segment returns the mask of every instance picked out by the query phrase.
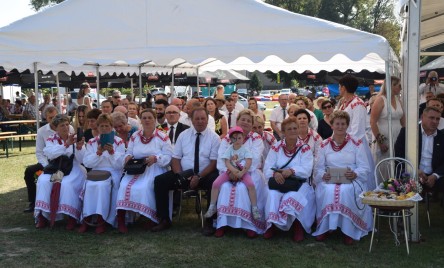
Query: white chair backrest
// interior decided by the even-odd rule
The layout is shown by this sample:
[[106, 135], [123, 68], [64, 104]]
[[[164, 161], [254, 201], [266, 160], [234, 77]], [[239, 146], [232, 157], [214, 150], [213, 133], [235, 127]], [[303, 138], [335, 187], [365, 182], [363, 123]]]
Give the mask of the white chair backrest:
[[403, 158], [395, 157], [387, 158], [382, 160], [376, 164], [374, 172], [374, 176], [376, 185], [377, 186], [384, 180], [391, 178], [399, 178], [404, 173], [409, 173], [413, 179], [417, 179], [416, 175], [416, 171], [413, 167], [412, 163], [408, 160]]

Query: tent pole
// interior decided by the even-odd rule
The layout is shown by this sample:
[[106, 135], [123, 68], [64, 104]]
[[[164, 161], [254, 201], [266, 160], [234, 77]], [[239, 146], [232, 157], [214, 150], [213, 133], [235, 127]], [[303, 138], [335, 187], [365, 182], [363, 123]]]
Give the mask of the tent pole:
[[172, 70], [172, 79], [170, 93], [170, 103], [172, 99], [173, 98], [175, 97], [175, 89], [174, 85], [175, 73], [175, 68], [173, 65]]
[[[406, 120], [406, 142], [405, 146], [406, 150], [406, 158], [412, 163], [414, 168], [417, 170], [419, 165], [418, 160], [418, 125], [417, 121], [418, 117], [418, 105], [419, 65], [419, 54], [420, 48], [419, 44], [420, 40], [420, 26], [421, 0], [409, 0], [408, 5], [407, 24], [408, 22], [408, 33], [402, 41], [403, 48], [402, 53], [403, 71], [404, 83], [403, 92], [406, 94], [405, 113], [406, 118], [410, 118], [410, 120]], [[418, 214], [418, 206], [415, 201], [415, 207], [411, 210], [413, 214], [411, 218], [411, 238], [415, 243], [420, 241]]]
[[40, 125], [39, 105], [39, 99], [38, 79], [38, 75], [37, 62], [35, 62], [33, 63], [34, 71], [34, 86], [36, 97], [36, 119], [36, 128], [39, 129]]
[[59, 76], [59, 72], [57, 72], [56, 76], [56, 80], [57, 94], [56, 99], [58, 103], [57, 104], [58, 107], [57, 107], [60, 113], [61, 114], [62, 114], [61, 103], [60, 93]]
[[97, 100], [98, 104], [97, 102], [97, 108], [99, 109], [101, 108], [100, 95], [100, 76], [99, 67], [101, 66], [97, 65], [96, 68], [96, 85], [97, 83], [96, 88]]
[[[389, 156], [392, 157], [394, 156], [394, 152], [393, 147], [394, 144], [392, 134], [392, 108], [391, 103], [392, 91], [392, 87], [390, 66], [390, 62], [391, 58], [389, 53], [389, 58], [390, 59], [385, 62], [385, 67], [386, 77], [385, 82], [386, 94], [387, 104], [385, 108], [387, 109], [388, 121], [388, 137], [385, 137], [388, 139], [389, 145]], [[393, 174], [390, 175], [393, 177]]]
[[142, 100], [142, 93], [143, 89], [142, 80], [142, 70], [141, 72], [142, 65], [139, 65], [139, 105], [141, 104]]

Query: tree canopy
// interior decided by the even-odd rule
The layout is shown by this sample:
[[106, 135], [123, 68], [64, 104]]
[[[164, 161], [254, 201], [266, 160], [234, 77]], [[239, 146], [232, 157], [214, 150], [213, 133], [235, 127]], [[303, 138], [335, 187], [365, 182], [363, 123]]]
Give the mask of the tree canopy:
[[30, 0], [30, 4], [35, 11], [38, 11], [43, 8], [47, 6], [48, 6], [60, 3], [64, 1], [65, 0]]

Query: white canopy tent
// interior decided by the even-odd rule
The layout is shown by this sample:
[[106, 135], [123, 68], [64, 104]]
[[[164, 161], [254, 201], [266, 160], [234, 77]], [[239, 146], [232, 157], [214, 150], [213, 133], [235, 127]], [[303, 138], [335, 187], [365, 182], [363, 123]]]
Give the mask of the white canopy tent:
[[[34, 61], [38, 63], [38, 69], [44, 71], [71, 71], [94, 70], [95, 65], [101, 66], [101, 72], [119, 70], [124, 73], [138, 73], [138, 66], [148, 63], [152, 66], [171, 67], [183, 62], [178, 66], [195, 68], [207, 66], [208, 70], [223, 69], [234, 69], [233, 65], [252, 71], [257, 69], [274, 71], [296, 69], [301, 65], [303, 69], [326, 70], [345, 69], [378, 71], [385, 72], [385, 62], [391, 59], [391, 50], [387, 41], [382, 37], [357, 30], [349, 27], [294, 13], [266, 4], [259, 0], [135, 0], [128, 2], [117, 0], [68, 0], [60, 4], [6, 26], [0, 29], [0, 65], [7, 69], [16, 68], [20, 71], [28, 69], [32, 70]], [[119, 65], [110, 69], [105, 69], [111, 65]], [[210, 63], [217, 59], [218, 63]]]

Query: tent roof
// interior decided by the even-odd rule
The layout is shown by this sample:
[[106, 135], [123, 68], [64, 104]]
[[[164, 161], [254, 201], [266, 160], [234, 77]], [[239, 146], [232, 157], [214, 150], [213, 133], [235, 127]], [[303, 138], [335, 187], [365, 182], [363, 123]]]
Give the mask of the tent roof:
[[440, 44], [444, 43], [444, 1], [440, 0], [422, 0], [421, 13], [421, 32], [420, 49], [422, 50], [430, 48]]
[[38, 62], [38, 69], [45, 71], [85, 72], [94, 70], [99, 64], [101, 72], [137, 72], [139, 64], [146, 63], [153, 69], [171, 68], [174, 64], [182, 68], [181, 72], [194, 69], [199, 66], [204, 70], [229, 69], [262, 70], [297, 70], [301, 71], [317, 69], [325, 70], [346, 69], [377, 71], [384, 72], [384, 62], [392, 57], [390, 45], [383, 37], [361, 31], [342, 25], [290, 12], [264, 3], [260, 0], [134, 0], [130, 2], [118, 0], [68, 0], [60, 4], [15, 22], [0, 29], [0, 65], [8, 69], [16, 68], [20, 70], [32, 69], [33, 62]]
[[444, 56], [442, 56], [428, 63], [421, 67], [420, 66], [420, 71], [433, 70], [441, 68], [444, 68]]

